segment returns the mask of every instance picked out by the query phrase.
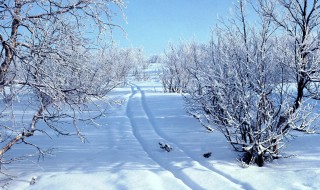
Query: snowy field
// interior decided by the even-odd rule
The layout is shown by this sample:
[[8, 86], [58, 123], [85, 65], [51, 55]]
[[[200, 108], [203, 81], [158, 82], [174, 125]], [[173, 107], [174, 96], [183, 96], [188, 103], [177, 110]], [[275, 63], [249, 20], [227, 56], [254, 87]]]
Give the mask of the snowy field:
[[[123, 103], [119, 105], [113, 105], [107, 117], [98, 119], [99, 127], [89, 127], [83, 130], [88, 141], [82, 145], [77, 137], [55, 137], [51, 139], [42, 133], [34, 136], [32, 141], [42, 146], [54, 148], [54, 155], [39, 161], [33, 158], [7, 166], [7, 172], [19, 176], [14, 180], [7, 184], [6, 189], [55, 190], [55, 189], [68, 190], [90, 189], [95, 190], [153, 190], [174, 190], [191, 189], [195, 190], [208, 189], [216, 190], [223, 189], [229, 190], [234, 189], [275, 189], [320, 189], [320, 135], [309, 135], [297, 134], [301, 136], [290, 141], [282, 154], [288, 158], [276, 160], [261, 168], [254, 166], [243, 168], [236, 159], [239, 153], [233, 151], [221, 134], [217, 132], [208, 133], [196, 120], [185, 112], [183, 98], [178, 94], [169, 94], [163, 93], [160, 83], [155, 80], [148, 82], [140, 82], [132, 80], [128, 86], [115, 89], [109, 97]], [[172, 147], [172, 151], [167, 152], [160, 148], [158, 142], [167, 143]], [[212, 152], [211, 158], [204, 158], [202, 154]], [[35, 184], [31, 183], [33, 177]], [[22, 147], [20, 151], [25, 151]]]

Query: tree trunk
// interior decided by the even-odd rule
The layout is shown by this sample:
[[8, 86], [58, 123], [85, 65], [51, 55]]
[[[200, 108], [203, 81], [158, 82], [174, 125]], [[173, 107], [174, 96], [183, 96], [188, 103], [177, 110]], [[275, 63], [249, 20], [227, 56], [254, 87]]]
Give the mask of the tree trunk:
[[264, 164], [264, 158], [262, 154], [259, 155], [258, 153], [258, 155], [255, 159], [256, 164], [260, 167], [262, 167]]

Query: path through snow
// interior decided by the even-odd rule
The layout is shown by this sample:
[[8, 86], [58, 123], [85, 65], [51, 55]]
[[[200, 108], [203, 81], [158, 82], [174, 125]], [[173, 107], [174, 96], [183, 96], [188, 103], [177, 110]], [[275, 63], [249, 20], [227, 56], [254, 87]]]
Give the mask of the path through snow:
[[[212, 170], [193, 159], [182, 149], [175, 143], [167, 138], [159, 131], [157, 124], [148, 107], [148, 104], [145, 93], [138, 85], [132, 85], [132, 94], [129, 99], [127, 107], [127, 114], [130, 119], [134, 133], [141, 145], [151, 158], [161, 166], [167, 170], [172, 172], [175, 177], [181, 180], [181, 181], [192, 189], [210, 189], [214, 187], [217, 189], [240, 189], [240, 185], [235, 183], [227, 178]], [[159, 149], [158, 142], [164, 142], [169, 144], [174, 150], [168, 153]]]

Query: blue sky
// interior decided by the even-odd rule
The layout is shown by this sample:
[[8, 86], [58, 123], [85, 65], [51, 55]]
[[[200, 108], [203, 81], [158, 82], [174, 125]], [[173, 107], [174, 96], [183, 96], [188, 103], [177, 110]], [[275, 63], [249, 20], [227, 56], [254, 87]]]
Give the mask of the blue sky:
[[217, 22], [217, 17], [224, 17], [228, 15], [229, 11], [233, 4], [234, 0], [131, 0], [126, 2], [127, 8], [123, 10], [127, 18], [127, 23], [126, 23], [118, 17], [113, 19], [115, 22], [123, 27], [127, 34], [127, 38], [119, 31], [114, 32], [114, 41], [121, 47], [142, 47], [147, 55], [158, 54], [163, 53], [169, 42], [176, 43], [182, 40], [196, 40], [202, 42], [207, 41], [210, 37], [210, 30]]

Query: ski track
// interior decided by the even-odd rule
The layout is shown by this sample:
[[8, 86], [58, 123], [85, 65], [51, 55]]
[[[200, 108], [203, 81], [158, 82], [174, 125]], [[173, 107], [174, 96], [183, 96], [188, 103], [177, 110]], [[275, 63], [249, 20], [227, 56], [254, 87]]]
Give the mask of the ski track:
[[151, 125], [156, 133], [167, 142], [169, 142], [180, 149], [189, 157], [195, 161], [202, 166], [215, 173], [219, 175], [226, 180], [227, 180], [236, 185], [241, 185], [241, 188], [246, 189], [254, 189], [250, 184], [246, 183], [244, 183], [234, 178], [230, 175], [223, 172], [217, 169], [211, 164], [207, 162], [202, 162], [197, 158], [190, 153], [185, 147], [175, 140], [169, 137], [164, 133], [160, 130], [157, 124], [154, 119], [155, 118], [152, 113], [148, 106], [145, 93], [141, 88], [140, 86], [134, 85], [138, 90], [141, 95], [141, 100], [144, 111], [146, 114], [151, 124]]
[[[238, 181], [215, 169], [202, 164], [198, 161], [189, 153], [180, 148], [181, 146], [173, 140], [169, 138], [158, 129], [153, 117], [147, 105], [145, 94], [143, 90], [138, 86], [134, 84], [131, 84], [131, 89], [132, 93], [127, 102], [127, 115], [132, 125], [132, 129], [135, 136], [149, 156], [152, 159], [163, 168], [171, 172], [175, 177], [179, 179], [185, 184], [192, 189], [213, 189], [211, 188], [220, 189], [250, 189], [251, 187], [246, 184], [242, 184]], [[159, 151], [158, 142], [168, 142], [172, 144], [174, 149], [173, 151], [168, 153]], [[132, 111], [132, 107], [137, 108]], [[136, 115], [139, 111], [141, 115]], [[141, 124], [138, 122], [145, 121]], [[132, 106], [133, 103], [136, 106]]]
[[129, 98], [127, 102], [127, 105], [126, 114], [130, 121], [132, 128], [133, 134], [137, 140], [141, 145], [144, 150], [150, 158], [151, 159], [159, 165], [159, 166], [165, 170], [166, 170], [172, 174], [176, 179], [180, 181], [184, 184], [191, 189], [203, 189], [193, 183], [190, 183], [190, 180], [185, 178], [185, 177], [180, 175], [176, 172], [173, 171], [169, 168], [164, 165], [161, 161], [151, 154], [150, 155], [151, 150], [146, 145], [146, 141], [142, 139], [144, 138], [142, 136], [137, 129], [138, 127], [135, 121], [134, 111], [132, 109], [132, 105], [131, 107], [133, 97], [135, 96], [137, 92], [134, 88], [135, 87], [131, 86], [131, 91], [132, 93]]

